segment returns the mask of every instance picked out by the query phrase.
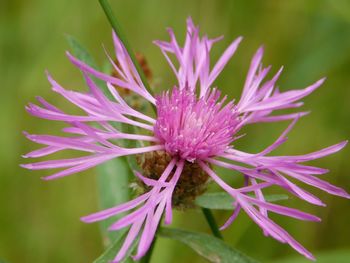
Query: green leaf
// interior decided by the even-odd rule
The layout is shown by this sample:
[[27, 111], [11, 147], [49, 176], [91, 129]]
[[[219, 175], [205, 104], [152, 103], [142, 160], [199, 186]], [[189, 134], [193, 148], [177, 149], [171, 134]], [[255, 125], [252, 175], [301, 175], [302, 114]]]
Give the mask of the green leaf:
[[[316, 262], [319, 263], [327, 263], [331, 262], [338, 263], [348, 263], [350, 258], [350, 250], [335, 250], [331, 251], [327, 251], [316, 253], [315, 252]], [[294, 256], [286, 258], [278, 260], [270, 261], [268, 262], [270, 263], [310, 263], [310, 260], [304, 258], [300, 256]]]
[[[74, 56], [88, 65], [98, 70], [99, 69], [95, 61], [91, 55], [89, 53], [86, 48], [81, 45], [75, 38], [69, 35], [66, 36], [69, 45], [71, 48]], [[101, 80], [94, 77], [92, 77], [92, 78], [95, 83], [104, 93], [108, 98], [112, 99], [112, 96], [108, 90], [106, 84]]]
[[189, 246], [200, 255], [205, 258], [211, 262], [220, 263], [257, 263], [257, 261], [253, 260], [237, 250], [232, 248], [225, 243], [221, 240], [217, 238], [207, 234], [187, 231], [178, 229], [168, 228], [160, 228], [159, 234], [160, 236], [177, 240]]
[[71, 48], [74, 55], [75, 56], [80, 60], [84, 62], [90, 66], [96, 69], [97, 69], [97, 66], [93, 58], [92, 58], [87, 50], [72, 36], [68, 35], [66, 35], [67, 40], [69, 45]]
[[[113, 260], [123, 244], [125, 238], [127, 233], [126, 233], [122, 229], [122, 233], [119, 238], [115, 239], [115, 240], [105, 251], [100, 257], [96, 259], [93, 263], [109, 263]], [[119, 261], [122, 263], [128, 263], [135, 262], [130, 258], [131, 252], [135, 249], [137, 242], [134, 242], [129, 249], [125, 256], [125, 260]]]
[[[130, 170], [125, 157], [120, 157], [102, 164], [97, 167], [97, 175], [98, 187], [100, 198], [100, 205], [101, 209], [109, 208], [125, 202], [129, 201], [130, 195], [129, 182], [129, 178]], [[121, 235], [120, 231], [107, 231], [108, 227], [114, 222], [122, 216], [120, 215], [116, 215], [100, 222], [101, 231], [104, 238], [104, 242], [107, 246], [111, 240], [118, 239]]]
[[[100, 199], [100, 208], [104, 209], [112, 207], [124, 202], [128, 201], [130, 197], [129, 180], [132, 176], [132, 172], [128, 163], [126, 157], [119, 157], [102, 164], [97, 167], [97, 176]], [[67, 36], [67, 40], [72, 50], [72, 54], [85, 63], [97, 69], [98, 68], [94, 60], [89, 53], [76, 39], [71, 36]], [[109, 245], [112, 240], [120, 240], [122, 233], [119, 231], [107, 231], [110, 224], [122, 216], [119, 215], [100, 222], [101, 229], [105, 246]], [[104, 91], [107, 96], [112, 96], [107, 91], [106, 86], [103, 81], [93, 78], [94, 82]], [[124, 145], [126, 142], [120, 142]], [[117, 123], [112, 125], [118, 125]], [[119, 125], [117, 128], [120, 129]]]
[[[200, 196], [196, 198], [195, 203], [197, 205], [201, 207], [212, 209], [227, 210], [233, 210], [234, 208], [233, 204], [234, 200], [228, 193], [224, 192], [218, 192], [216, 193], [207, 193]], [[289, 199], [287, 195], [267, 195], [265, 198], [267, 201], [272, 202]]]

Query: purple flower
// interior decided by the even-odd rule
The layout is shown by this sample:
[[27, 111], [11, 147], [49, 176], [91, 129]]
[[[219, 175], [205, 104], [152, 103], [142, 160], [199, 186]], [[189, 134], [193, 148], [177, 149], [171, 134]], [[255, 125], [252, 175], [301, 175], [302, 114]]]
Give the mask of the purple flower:
[[[30, 140], [47, 146], [24, 156], [30, 158], [42, 157], [63, 150], [76, 150], [88, 154], [81, 157], [37, 162], [22, 166], [32, 170], [59, 168], [63, 169], [43, 179], [47, 180], [54, 179], [77, 173], [117, 157], [155, 152], [162, 152], [169, 156], [169, 160], [157, 179], [135, 171], [135, 176], [141, 181], [147, 190], [135, 199], [117, 206], [82, 218], [83, 222], [93, 222], [102, 220], [123, 212], [130, 212], [110, 226], [110, 230], [117, 230], [126, 227], [130, 229], [122, 247], [115, 258], [115, 262], [122, 260], [126, 252], [136, 237], [140, 236], [137, 252], [134, 259], [140, 259], [149, 249], [163, 213], [165, 217], [164, 224], [170, 224], [172, 219], [172, 210], [176, 189], [181, 177], [190, 175], [184, 172], [186, 167], [193, 164], [231, 195], [235, 209], [232, 215], [221, 228], [227, 228], [242, 209], [261, 227], [265, 234], [291, 246], [309, 259], [313, 259], [312, 255], [283, 229], [269, 218], [268, 213], [272, 212], [302, 220], [321, 221], [317, 217], [295, 209], [267, 202], [264, 198], [263, 189], [272, 186], [278, 186], [301, 199], [314, 205], [325, 206], [321, 200], [295, 183], [297, 181], [310, 185], [334, 195], [350, 198], [349, 193], [320, 179], [319, 175], [326, 173], [326, 169], [306, 165], [302, 163], [335, 153], [345, 146], [344, 142], [308, 154], [293, 156], [275, 156], [269, 154], [287, 140], [286, 136], [299, 118], [308, 112], [302, 112], [287, 114], [273, 114], [275, 111], [301, 107], [300, 99], [310, 94], [323, 83], [324, 79], [318, 81], [304, 89], [279, 92], [275, 84], [281, 73], [282, 67], [270, 80], [264, 80], [271, 69], [262, 65], [263, 48], [259, 48], [252, 60], [240, 100], [236, 103], [221, 97], [220, 91], [213, 86], [214, 81], [235, 52], [242, 39], [240, 36], [232, 43], [210, 70], [210, 51], [214, 43], [222, 38], [211, 39], [199, 36], [199, 28], [194, 26], [192, 20], [188, 18], [186, 39], [183, 48], [179, 45], [172, 30], [169, 28], [170, 42], [155, 41], [168, 62], [178, 81], [173, 88], [159, 95], [154, 98], [145, 88], [126, 50], [117, 36], [113, 34], [117, 63], [109, 58], [119, 76], [112, 76], [99, 72], [68, 54], [69, 60], [82, 71], [90, 91], [86, 93], [66, 90], [48, 75], [53, 90], [61, 95], [84, 111], [84, 115], [74, 115], [66, 113], [38, 97], [41, 106], [30, 104], [26, 110], [31, 114], [40, 118], [65, 122], [68, 126], [63, 131], [74, 136], [69, 137], [25, 134]], [[282, 121], [291, 119], [291, 123], [275, 142], [259, 153], [246, 153], [235, 148], [232, 143], [241, 137], [238, 133], [242, 127], [253, 123]], [[132, 91], [156, 106], [157, 112], [155, 119], [129, 106], [114, 86]], [[245, 179], [245, 184], [240, 188], [234, 188], [228, 184], [214, 172], [213, 165], [240, 172]], [[112, 122], [128, 124], [145, 131], [138, 134], [128, 134], [116, 129]], [[108, 99], [92, 80], [91, 75], [106, 82], [109, 90], [114, 99]], [[117, 143], [120, 139], [144, 141], [146, 146], [135, 148], [126, 148]]]

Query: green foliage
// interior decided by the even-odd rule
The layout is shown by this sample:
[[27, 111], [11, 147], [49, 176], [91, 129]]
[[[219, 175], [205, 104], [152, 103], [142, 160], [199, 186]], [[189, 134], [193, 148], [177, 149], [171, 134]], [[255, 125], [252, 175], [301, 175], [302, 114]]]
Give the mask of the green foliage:
[[80, 60], [84, 62], [92, 67], [97, 69], [97, 65], [92, 57], [89, 53], [73, 36], [67, 35], [66, 34], [66, 38], [71, 48], [74, 55]]
[[[66, 38], [70, 47], [71, 47], [74, 56], [75, 56], [80, 60], [84, 62], [88, 65], [98, 70], [98, 66], [93, 58], [89, 53], [86, 48], [79, 43], [77, 39], [72, 36], [66, 34]], [[104, 81], [94, 77], [92, 77], [93, 80], [100, 88], [105, 94], [107, 97], [112, 98], [112, 97], [108, 90]]]
[[[319, 253], [315, 253], [316, 259], [317, 259], [317, 263], [331, 263], [329, 262], [338, 263], [348, 263], [350, 260], [350, 250], [336, 250], [334, 251], [327, 251]], [[271, 261], [271, 263], [311, 263], [309, 262], [311, 261], [301, 257], [297, 257], [293, 256], [294, 257], [290, 257], [283, 259], [279, 260]]]
[[[125, 202], [130, 199], [129, 179], [132, 175], [132, 172], [130, 168], [129, 163], [126, 157], [119, 157], [102, 164], [97, 167], [97, 176], [101, 209], [109, 208]], [[117, 215], [106, 220], [100, 222], [101, 229], [105, 245], [109, 245], [113, 241], [115, 246], [119, 245], [122, 233], [119, 231], [108, 231], [108, 226], [122, 216], [121, 215]], [[88, 52], [77, 40], [68, 35], [67, 39], [72, 49], [74, 55], [79, 59], [91, 66], [97, 68], [97, 67], [93, 59]], [[99, 87], [103, 90], [105, 86], [105, 83], [94, 80]], [[108, 249], [106, 254], [109, 255]]]
[[[121, 157], [109, 161], [97, 167], [97, 175], [100, 204], [101, 209], [109, 208], [128, 201], [130, 200], [129, 179], [130, 174], [130, 170], [125, 157]], [[107, 219], [100, 222], [101, 230], [104, 238], [105, 244], [109, 244], [110, 241], [117, 240], [121, 235], [120, 231], [108, 231], [107, 228], [121, 216], [117, 215]], [[105, 240], [107, 236], [109, 240]]]
[[[206, 193], [196, 198], [195, 203], [197, 205], [201, 207], [210, 209], [227, 210], [232, 210], [235, 208], [234, 204], [233, 206], [234, 200], [228, 193], [224, 192], [218, 192], [214, 193]], [[287, 195], [279, 195], [275, 194], [277, 195], [268, 195], [265, 197], [266, 201], [272, 202], [289, 199]]]
[[[124, 232], [124, 234], [121, 234], [120, 237], [115, 239], [112, 244], [108, 247], [100, 257], [96, 259], [93, 263], [109, 263], [115, 258], [116, 254], [121, 248], [122, 246], [127, 233], [126, 234], [123, 230], [119, 232]], [[134, 262], [130, 257], [130, 256], [132, 252], [135, 248], [136, 246], [136, 242], [134, 242], [132, 246], [129, 249], [124, 260], [119, 263], [129, 263]]]
[[181, 242], [185, 244], [197, 252], [197, 253], [211, 262], [218, 263], [257, 263], [256, 261], [250, 258], [237, 250], [230, 247], [226, 243], [219, 239], [210, 235], [202, 233], [186, 231], [184, 230], [169, 228], [161, 228], [159, 231], [159, 235], [163, 237], [170, 238]]

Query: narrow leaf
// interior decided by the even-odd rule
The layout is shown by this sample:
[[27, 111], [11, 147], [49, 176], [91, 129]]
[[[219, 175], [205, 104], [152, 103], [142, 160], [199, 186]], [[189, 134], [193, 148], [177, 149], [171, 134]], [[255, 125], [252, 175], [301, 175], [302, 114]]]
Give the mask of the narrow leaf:
[[[98, 192], [100, 196], [100, 205], [101, 209], [109, 208], [128, 201], [130, 196], [129, 183], [129, 178], [130, 170], [125, 157], [121, 157], [109, 161], [97, 167]], [[107, 231], [108, 227], [114, 222], [122, 216], [118, 215], [102, 221], [101, 220], [100, 224], [102, 235], [104, 239], [104, 244], [108, 245], [110, 241], [118, 239], [121, 235], [120, 231]]]
[[217, 238], [207, 234], [187, 231], [178, 229], [168, 228], [160, 228], [159, 235], [163, 237], [177, 240], [187, 245], [200, 255], [205, 258], [211, 262], [218, 263], [257, 263], [257, 261], [253, 260], [237, 250], [232, 248], [225, 243], [221, 240]]
[[[132, 176], [132, 172], [129, 166], [127, 159], [124, 157], [120, 157], [107, 162], [98, 166], [97, 169], [98, 178], [97, 176], [100, 199], [100, 208], [104, 209], [112, 207], [124, 202], [128, 201], [130, 197], [129, 180]], [[86, 49], [74, 38], [70, 36], [67, 36], [67, 40], [72, 50], [72, 54], [85, 63], [97, 69], [98, 68], [94, 60]], [[109, 225], [120, 217], [119, 215], [100, 222], [101, 229], [105, 246], [109, 245], [112, 240], [120, 240], [122, 233], [119, 231], [106, 231]], [[105, 94], [111, 98], [104, 82], [95, 78], [93, 80]], [[120, 142], [124, 145], [126, 142]], [[117, 128], [120, 129], [119, 125]]]
[[[113, 260], [123, 244], [125, 238], [127, 233], [125, 233], [127, 232], [122, 230], [121, 233], [120, 237], [115, 239], [113, 243], [108, 247], [102, 255], [93, 262], [94, 263], [109, 263]], [[130, 256], [132, 252], [135, 248], [137, 243], [135, 241], [128, 251], [124, 260], [119, 263], [129, 263], [134, 262], [130, 257]]]
[[97, 66], [94, 60], [90, 55], [88, 51], [72, 36], [68, 35], [66, 37], [69, 45], [71, 48], [74, 55], [75, 56], [80, 60], [92, 67], [97, 69]]
[[[315, 254], [315, 258], [316, 256], [317, 263], [327, 263], [331, 262], [342, 263], [348, 263], [350, 258], [350, 250], [330, 250], [332, 251], [327, 251], [316, 253]], [[283, 259], [279, 259], [271, 261], [268, 262], [270, 263], [308, 263], [311, 261], [307, 259], [299, 256], [291, 256], [293, 257], [288, 257]]]
[[[200, 196], [195, 200], [195, 204], [201, 207], [210, 209], [227, 210], [232, 210], [236, 207], [233, 204], [235, 200], [228, 194], [225, 192], [219, 192], [215, 193], [207, 193]], [[267, 195], [265, 198], [267, 201], [272, 202], [289, 199], [287, 195]]]
[[[95, 61], [86, 49], [73, 37], [67, 34], [66, 38], [74, 56], [88, 65], [96, 69], [98, 69], [98, 67]], [[111, 94], [109, 92], [105, 83], [101, 80], [94, 77], [92, 77], [97, 86], [101, 87], [100, 88], [105, 94], [108, 98], [112, 98]]]

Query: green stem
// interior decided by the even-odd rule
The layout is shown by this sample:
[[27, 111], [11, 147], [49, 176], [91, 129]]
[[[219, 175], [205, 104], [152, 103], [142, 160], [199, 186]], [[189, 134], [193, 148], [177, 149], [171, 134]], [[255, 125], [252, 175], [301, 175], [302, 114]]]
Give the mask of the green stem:
[[135, 56], [134, 52], [133, 52], [129, 43], [116, 17], [113, 12], [111, 7], [107, 0], [99, 0], [99, 2], [107, 17], [115, 33], [116, 33], [120, 40], [123, 44], [133, 63], [134, 64], [143, 84], [148, 91], [152, 96], [154, 95], [152, 91], [145, 75], [140, 65]]
[[220, 231], [219, 230], [218, 226], [212, 213], [210, 209], [206, 208], [202, 208], [202, 211], [209, 225], [214, 236], [220, 239], [223, 239], [223, 237]]

